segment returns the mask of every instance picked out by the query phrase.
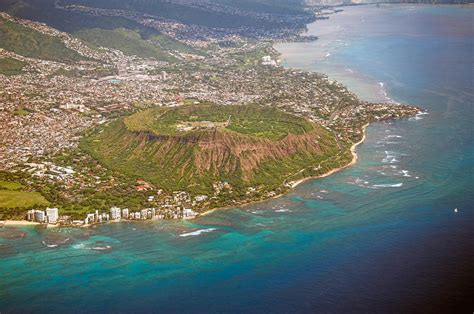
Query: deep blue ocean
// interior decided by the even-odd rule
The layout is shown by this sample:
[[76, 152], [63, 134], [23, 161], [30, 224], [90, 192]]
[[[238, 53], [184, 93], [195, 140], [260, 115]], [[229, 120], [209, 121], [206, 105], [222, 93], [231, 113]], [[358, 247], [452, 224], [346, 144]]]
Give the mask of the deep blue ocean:
[[352, 6], [326, 20], [309, 25], [309, 32], [320, 37], [315, 43], [294, 43], [277, 45], [286, 66], [322, 72], [341, 81], [362, 98], [373, 100], [412, 103], [425, 108], [428, 114], [400, 121], [373, 124], [368, 128], [366, 141], [358, 147], [359, 160], [355, 166], [324, 179], [309, 181], [282, 198], [239, 209], [218, 211], [193, 221], [178, 221], [150, 223], [116, 223], [85, 229], [0, 228], [0, 313], [33, 312], [127, 312], [180, 312], [200, 313], [223, 312], [253, 313], [272, 312], [457, 312], [473, 313], [474, 307], [474, 73], [474, 7], [413, 5]]

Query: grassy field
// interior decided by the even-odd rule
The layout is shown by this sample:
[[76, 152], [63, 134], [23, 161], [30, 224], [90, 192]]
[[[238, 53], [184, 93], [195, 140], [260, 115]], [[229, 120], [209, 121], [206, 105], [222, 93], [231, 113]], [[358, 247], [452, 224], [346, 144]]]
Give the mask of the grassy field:
[[3, 180], [0, 180], [0, 189], [13, 190], [18, 190], [24, 188], [24, 186], [20, 183], [16, 182], [12, 182]]
[[[96, 46], [101, 46], [119, 50], [128, 55], [135, 55], [146, 58], [155, 58], [162, 61], [173, 62], [177, 60], [177, 59], [167, 52], [167, 50], [149, 41], [143, 39], [139, 33], [129, 29], [121, 28], [110, 30], [98, 28], [93, 28], [91, 29], [85, 29], [78, 31], [75, 35], [84, 40]], [[156, 37], [156, 41], [163, 41], [160, 37]]]
[[16, 75], [21, 73], [23, 68], [26, 64], [27, 63], [16, 59], [7, 57], [8, 58], [0, 58], [0, 74], [2, 74], [8, 76]]
[[46, 35], [34, 30], [7, 20], [0, 18], [0, 47], [26, 57], [40, 58], [40, 59], [60, 61], [76, 61], [84, 59], [83, 57], [76, 52], [67, 48], [60, 40], [54, 37]]
[[188, 132], [178, 130], [177, 126], [185, 124], [192, 125], [196, 125], [200, 122], [207, 121], [222, 124], [229, 120], [230, 124], [225, 127], [226, 130], [231, 131], [245, 135], [274, 140], [280, 140], [284, 138], [289, 134], [302, 134], [313, 129], [312, 125], [304, 119], [281, 111], [274, 108], [255, 106], [219, 106], [211, 104], [204, 104], [202, 105], [193, 105], [170, 109], [150, 109], [125, 118], [125, 123], [129, 130], [134, 131], [150, 131], [158, 135], [182, 135]]
[[0, 208], [7, 208], [24, 207], [24, 208], [33, 206], [38, 205], [47, 205], [48, 203], [41, 194], [35, 192], [31, 192], [11, 190], [0, 190]]
[[0, 208], [26, 208], [37, 205], [47, 205], [48, 201], [39, 193], [35, 192], [24, 191], [24, 186], [17, 182], [2, 180], [0, 180]]

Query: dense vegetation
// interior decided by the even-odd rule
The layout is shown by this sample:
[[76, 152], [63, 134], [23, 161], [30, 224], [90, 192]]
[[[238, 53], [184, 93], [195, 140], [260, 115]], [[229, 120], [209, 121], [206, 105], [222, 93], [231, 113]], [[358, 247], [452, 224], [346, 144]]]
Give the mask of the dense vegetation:
[[77, 61], [84, 58], [76, 52], [67, 48], [58, 38], [46, 35], [34, 30], [16, 23], [11, 22], [4, 19], [0, 18], [0, 47], [26, 57], [31, 57], [48, 60], [67, 61]]

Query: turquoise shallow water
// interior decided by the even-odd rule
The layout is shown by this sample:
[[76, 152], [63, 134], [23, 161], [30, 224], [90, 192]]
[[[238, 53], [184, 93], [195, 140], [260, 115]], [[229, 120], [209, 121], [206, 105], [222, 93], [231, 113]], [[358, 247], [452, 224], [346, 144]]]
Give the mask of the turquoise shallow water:
[[[401, 121], [375, 124], [368, 128], [366, 141], [358, 147], [359, 161], [355, 166], [332, 176], [303, 184], [283, 198], [239, 209], [220, 211], [191, 222], [162, 222], [151, 224], [111, 224], [89, 229], [0, 228], [0, 312], [202, 312], [225, 312], [406, 311], [435, 311], [474, 308], [474, 258], [473, 117], [473, 8], [397, 5], [378, 8], [368, 6], [346, 8], [345, 12], [310, 26], [310, 31], [320, 37], [319, 42], [278, 45], [287, 65], [323, 72], [342, 81], [364, 98], [415, 103], [427, 109], [429, 114]], [[44, 245], [61, 244], [55, 248]]]

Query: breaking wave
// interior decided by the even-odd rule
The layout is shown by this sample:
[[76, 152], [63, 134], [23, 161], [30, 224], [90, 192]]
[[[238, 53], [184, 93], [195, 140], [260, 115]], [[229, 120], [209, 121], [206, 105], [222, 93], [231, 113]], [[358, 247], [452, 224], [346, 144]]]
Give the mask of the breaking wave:
[[216, 230], [216, 228], [210, 228], [206, 229], [201, 229], [191, 232], [178, 235], [181, 237], [197, 236], [201, 234], [202, 233], [206, 233], [211, 232]]

